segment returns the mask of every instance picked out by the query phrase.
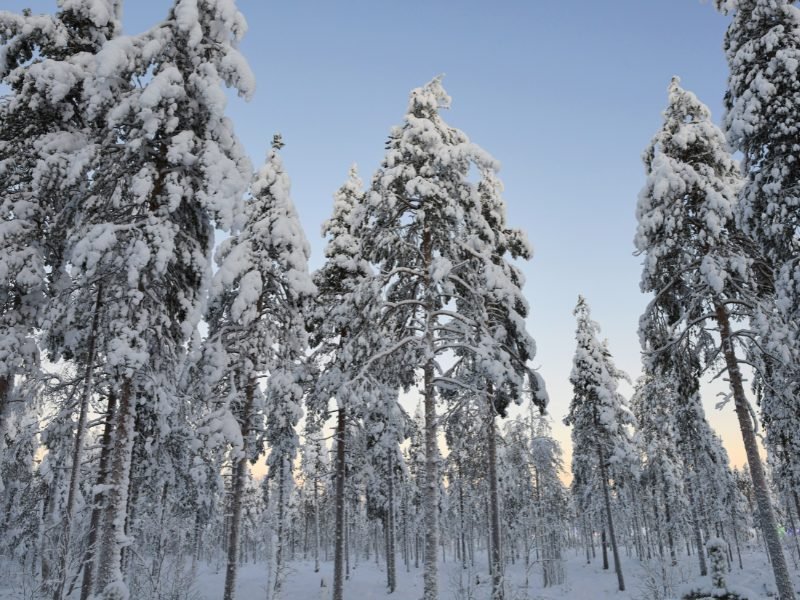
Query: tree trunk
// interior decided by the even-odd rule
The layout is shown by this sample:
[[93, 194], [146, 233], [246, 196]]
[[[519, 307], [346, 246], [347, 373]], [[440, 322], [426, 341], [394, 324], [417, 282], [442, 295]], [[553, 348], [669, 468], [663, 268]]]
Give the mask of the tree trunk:
[[110, 598], [127, 597], [128, 590], [122, 576], [122, 549], [126, 542], [125, 526], [128, 506], [128, 491], [134, 436], [134, 427], [136, 411], [132, 380], [127, 376], [122, 383], [116, 417], [111, 455], [110, 488], [108, 492], [108, 504], [103, 518], [98, 570], [95, 589]]
[[387, 572], [387, 584], [389, 593], [392, 593], [396, 587], [396, 569], [395, 546], [395, 528], [394, 505], [394, 469], [392, 452], [391, 448], [388, 457], [388, 489], [386, 526], [387, 532], [386, 556]]
[[503, 567], [501, 555], [499, 504], [498, 496], [496, 442], [495, 431], [495, 409], [490, 389], [488, 398], [488, 414], [486, 422], [486, 435], [488, 450], [489, 504], [491, 553], [492, 575], [492, 589], [491, 600], [504, 600]]
[[[96, 546], [102, 517], [104, 513], [104, 507], [99, 504], [99, 499], [93, 493], [92, 504], [93, 502], [88, 535], [87, 546], [83, 561], [83, 576], [81, 588], [80, 600], [88, 600], [93, 588]], [[101, 448], [96, 486], [104, 486], [108, 480], [111, 457], [111, 446], [113, 431], [113, 423], [116, 418], [116, 395], [113, 390], [109, 392], [106, 419], [101, 440]]]
[[423, 369], [424, 377], [424, 388], [423, 392], [425, 428], [425, 476], [422, 502], [424, 525], [425, 553], [424, 551], [423, 600], [438, 600], [438, 569], [437, 560], [438, 538], [438, 475], [437, 462], [438, 456], [436, 406], [436, 398], [434, 384], [434, 320], [433, 313], [435, 308], [432, 297], [432, 286], [430, 268], [433, 262], [433, 245], [431, 227], [426, 221], [424, 228], [421, 247], [425, 277], [425, 310], [426, 314], [425, 341], [427, 356]]
[[619, 591], [625, 591], [625, 586], [615, 534], [614, 530], [611, 510], [610, 495], [608, 487], [608, 479], [602, 446], [598, 445], [599, 462], [603, 491], [609, 534], [612, 547], [615, 569], [617, 575]]
[[728, 312], [724, 304], [716, 304], [716, 317], [719, 325], [720, 337], [728, 373], [731, 391], [733, 395], [736, 412], [745, 448], [756, 498], [761, 529], [764, 536], [772, 566], [776, 584], [780, 600], [795, 600], [795, 595], [784, 554], [781, 546], [762, 463], [758, 451], [751, 413], [744, 392], [741, 374], [733, 345]]
[[[5, 433], [7, 417], [7, 413], [11, 391], [12, 374], [0, 376], [0, 459], [2, 456], [2, 452], [5, 446]], [[3, 490], [3, 483], [1, 478], [0, 481], [0, 490]]]
[[315, 573], [319, 572], [320, 566], [320, 515], [319, 504], [318, 483], [319, 469], [315, 467], [315, 476], [313, 484], [314, 521], [314, 571]]
[[603, 563], [602, 570], [609, 570], [609, 565], [607, 549], [608, 546], [605, 525], [601, 530], [601, 543]]
[[[696, 497], [699, 490], [696, 493], [693, 489], [693, 484], [687, 481], [687, 487], [691, 509], [692, 525], [699, 563], [700, 575], [707, 576], [707, 566], [705, 558], [705, 552], [702, 537], [699, 517], [697, 507]], [[695, 461], [695, 471], [696, 469], [696, 459]]]
[[[461, 552], [462, 568], [467, 569], [466, 535], [464, 517], [463, 480], [460, 479], [458, 483], [459, 503], [460, 538]], [[459, 474], [462, 472], [459, 466]]]
[[243, 446], [234, 464], [231, 501], [231, 514], [229, 522], [229, 529], [227, 549], [227, 561], [223, 600], [233, 600], [235, 596], [236, 582], [239, 558], [240, 533], [242, 508], [242, 501], [247, 479], [247, 463], [249, 450], [248, 443], [255, 391], [255, 381], [249, 381], [246, 388], [241, 429]]
[[673, 527], [670, 508], [670, 503], [666, 493], [666, 481], [662, 479], [664, 486], [663, 493], [665, 513], [667, 537], [671, 566], [676, 566], [677, 562], [676, 553], [673, 535]]
[[335, 471], [336, 475], [335, 490], [335, 540], [334, 563], [334, 579], [333, 600], [343, 600], [344, 562], [344, 492], [345, 466], [345, 447], [346, 417], [344, 408], [340, 407], [338, 413], [336, 435], [336, 460]]
[[58, 570], [58, 579], [53, 596], [54, 600], [61, 600], [67, 576], [66, 570], [68, 564], [72, 522], [74, 515], [75, 498], [77, 489], [89, 406], [89, 401], [93, 392], [93, 378], [96, 349], [96, 338], [99, 322], [99, 317], [102, 294], [102, 285], [98, 284], [91, 328], [89, 334], [85, 369], [84, 382], [79, 409], [79, 413], [72, 454], [72, 460], [66, 505], [64, 511], [64, 516]]
[[278, 474], [278, 511], [277, 546], [275, 556], [275, 566], [274, 597], [279, 599], [283, 581], [283, 568], [285, 545], [285, 480], [286, 476], [285, 471], [285, 458], [281, 456]]

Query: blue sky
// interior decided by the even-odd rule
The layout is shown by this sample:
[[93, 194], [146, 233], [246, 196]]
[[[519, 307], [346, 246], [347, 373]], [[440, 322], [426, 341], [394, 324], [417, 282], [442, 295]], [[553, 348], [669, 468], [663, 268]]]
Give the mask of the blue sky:
[[[535, 360], [549, 387], [553, 418], [559, 424], [567, 409], [571, 391], [568, 380], [574, 348], [574, 320], [571, 313], [580, 292], [587, 298], [619, 365], [635, 378], [640, 369], [637, 322], [646, 300], [639, 290], [640, 260], [632, 255], [636, 198], [644, 180], [640, 154], [660, 125], [670, 77], [676, 75], [709, 106], [719, 122], [727, 72], [722, 46], [727, 19], [702, 0], [578, 0], [573, 2], [408, 0], [404, 2], [305, 0], [274, 2], [239, 0], [250, 27], [241, 48], [257, 77], [257, 93], [249, 104], [233, 98], [228, 111], [256, 166], [263, 158], [274, 131], [282, 132], [286, 146], [283, 153], [297, 207], [313, 250], [312, 267], [321, 265], [320, 225], [330, 212], [332, 192], [345, 180], [350, 163], [357, 162], [366, 181], [381, 160], [388, 129], [402, 120], [409, 91], [441, 73], [454, 104], [444, 117], [500, 160], [510, 223], [527, 231], [536, 253], [525, 269], [531, 312], [530, 327], [540, 349]], [[171, 3], [166, 0], [127, 1], [124, 11], [125, 32], [136, 33], [164, 18]], [[730, 406], [721, 414], [710, 414], [712, 422], [722, 432], [736, 464], [741, 464], [741, 445]], [[52, 12], [55, 1], [5, 0], [3, 7], [14, 11], [28, 5], [36, 12]], [[557, 437], [568, 440], [568, 430], [558, 426]]]

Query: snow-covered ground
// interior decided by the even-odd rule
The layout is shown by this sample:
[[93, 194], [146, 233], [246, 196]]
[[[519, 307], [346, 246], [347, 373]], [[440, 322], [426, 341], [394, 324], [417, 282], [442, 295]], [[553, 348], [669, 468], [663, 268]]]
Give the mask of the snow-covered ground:
[[[623, 557], [623, 567], [627, 588], [625, 592], [618, 592], [614, 570], [603, 571], [599, 558], [588, 566], [583, 556], [570, 551], [565, 558], [566, 582], [562, 585], [543, 589], [540, 568], [535, 564], [529, 572], [527, 587], [524, 567], [520, 562], [507, 568], [507, 600], [606, 600], [643, 600], [681, 597], [679, 591], [689, 586], [708, 585], [710, 581], [697, 575], [698, 569], [693, 557], [681, 560], [676, 568], [667, 571], [674, 592], [668, 595], [654, 595], [653, 582], [663, 581], [660, 564], [654, 561], [649, 567], [632, 558]], [[398, 587], [393, 594], [386, 594], [384, 565], [361, 562], [352, 570], [350, 579], [345, 583], [345, 598], [355, 600], [389, 599], [394, 600], [419, 600], [422, 595], [422, 571], [412, 567], [409, 574], [402, 563], [398, 562]], [[440, 600], [487, 600], [490, 595], [490, 581], [487, 575], [486, 560], [483, 556], [475, 570], [465, 570], [455, 563], [440, 563]], [[287, 600], [327, 600], [331, 599], [332, 562], [322, 563], [320, 573], [313, 573], [313, 562], [295, 562], [290, 565], [281, 597]], [[739, 570], [736, 564], [727, 576], [728, 586], [747, 592], [749, 600], [769, 599], [774, 589], [771, 569], [763, 553], [754, 552], [743, 555], [745, 570]], [[241, 568], [237, 595], [241, 600], [267, 599], [267, 578], [264, 565], [247, 564]], [[216, 600], [222, 597], [224, 568], [217, 572], [205, 571], [197, 578], [197, 600]], [[800, 591], [800, 570], [790, 561], [796, 588]]]
[[[587, 566], [584, 556], [570, 550], [565, 557], [566, 583], [543, 589], [540, 566], [534, 564], [529, 571], [527, 586], [524, 566], [521, 562], [507, 567], [507, 600], [677, 600], [687, 588], [710, 584], [709, 577], [700, 578], [694, 557], [680, 559], [677, 567], [663, 571], [659, 561], [643, 564], [633, 558], [622, 556], [627, 590], [619, 593], [614, 570], [602, 571], [600, 557]], [[384, 565], [362, 561], [352, 567], [350, 579], [345, 582], [344, 594], [345, 600], [419, 600], [422, 596], [422, 570], [413, 568], [408, 573], [402, 561], [398, 561], [398, 585], [393, 595], [386, 592]], [[466, 570], [452, 562], [440, 563], [440, 600], [489, 600], [491, 584], [487, 574], [486, 558], [483, 554], [475, 567]], [[319, 573], [314, 573], [312, 561], [298, 561], [289, 564], [280, 600], [331, 600], [332, 562], [323, 562]], [[728, 585], [751, 600], [774, 598], [774, 587], [771, 568], [762, 552], [747, 552], [743, 555], [744, 569], [740, 571], [735, 562], [731, 572], [726, 575]], [[223, 597], [224, 563], [220, 562], [218, 566], [202, 565], [194, 584], [181, 590], [179, 600], [218, 600]], [[237, 600], [277, 600], [266, 590], [271, 587], [265, 565], [250, 563], [240, 566], [237, 589]], [[0, 600], [29, 600], [41, 597], [6, 563], [0, 570]], [[795, 586], [800, 593], [800, 570], [794, 556], [788, 560]], [[664, 574], [667, 578], [668, 592], [664, 593]]]

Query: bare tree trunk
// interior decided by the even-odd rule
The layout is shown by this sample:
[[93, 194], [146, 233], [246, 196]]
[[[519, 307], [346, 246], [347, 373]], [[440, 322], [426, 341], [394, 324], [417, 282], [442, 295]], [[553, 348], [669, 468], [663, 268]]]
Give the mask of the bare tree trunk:
[[128, 487], [134, 438], [134, 427], [136, 411], [132, 380], [128, 377], [123, 380], [120, 392], [119, 404], [116, 415], [111, 455], [110, 488], [108, 492], [108, 501], [103, 520], [97, 579], [95, 589], [105, 595], [113, 598], [126, 596], [128, 592], [122, 573], [122, 548], [125, 541], [125, 527], [128, 505]]
[[607, 549], [608, 546], [605, 526], [603, 526], [601, 530], [601, 543], [603, 563], [603, 570], [609, 570], [609, 565]]
[[346, 421], [345, 408], [340, 406], [338, 413], [336, 435], [336, 460], [335, 471], [336, 475], [335, 490], [335, 537], [334, 566], [334, 579], [333, 600], [343, 600], [344, 562], [344, 499]]
[[313, 484], [314, 521], [314, 571], [315, 573], [319, 572], [320, 566], [320, 515], [319, 504], [318, 483], [319, 469], [315, 468], [315, 476]]
[[[665, 513], [667, 536], [671, 565], [676, 567], [677, 563], [676, 553], [673, 535], [673, 527], [671, 515], [669, 498], [667, 498], [666, 492], [666, 488], [664, 488], [663, 493]], [[662, 480], [665, 486], [666, 486], [666, 481]]]
[[233, 471], [231, 502], [231, 513], [229, 523], [229, 533], [227, 541], [227, 560], [224, 590], [224, 600], [233, 600], [235, 596], [236, 582], [239, 558], [240, 533], [241, 523], [242, 503], [247, 477], [248, 443], [255, 391], [255, 381], [248, 381], [245, 393], [245, 399], [241, 429], [243, 443], [240, 455], [236, 458]]
[[609, 535], [612, 547], [615, 569], [617, 575], [619, 591], [625, 591], [625, 586], [615, 534], [611, 510], [610, 497], [608, 486], [608, 479], [605, 462], [604, 454], [601, 446], [598, 445], [599, 464], [600, 468], [603, 491], [607, 520]]
[[431, 281], [430, 268], [433, 261], [433, 245], [431, 228], [426, 222], [422, 236], [421, 249], [422, 253], [426, 295], [425, 304], [426, 319], [425, 334], [425, 345], [428, 356], [423, 368], [424, 378], [424, 388], [423, 392], [425, 428], [425, 476], [422, 500], [425, 544], [423, 586], [423, 600], [438, 600], [438, 566], [437, 561], [438, 533], [438, 475], [437, 462], [438, 456], [436, 406], [436, 397], [434, 385], [434, 320], [433, 313], [435, 308], [430, 294], [432, 285]]
[[394, 463], [392, 453], [393, 449], [390, 449], [388, 457], [388, 489], [386, 526], [387, 532], [386, 556], [387, 572], [387, 582], [389, 594], [396, 589], [396, 569], [395, 546], [395, 529], [394, 506]]
[[195, 517], [195, 522], [193, 530], [192, 556], [191, 571], [193, 576], [196, 572], [197, 562], [199, 561], [201, 550], [203, 523], [202, 509], [198, 508]]
[[102, 294], [102, 284], [98, 284], [91, 328], [89, 334], [85, 369], [84, 382], [79, 409], [79, 413], [72, 454], [72, 460], [66, 506], [65, 507], [58, 568], [58, 579], [53, 596], [54, 600], [61, 600], [67, 576], [66, 570], [68, 564], [72, 522], [74, 515], [75, 498], [80, 470], [87, 420], [89, 401], [93, 392], [93, 379], [96, 348], [96, 337], [99, 324], [99, 317]]
[[[6, 375], [0, 376], [0, 459], [5, 446], [5, 432], [7, 420], [7, 414], [11, 391], [11, 384], [13, 380], [13, 375], [8, 374]], [[0, 488], [2, 488], [2, 479], [0, 479]]]
[[280, 597], [281, 590], [284, 576], [283, 570], [285, 538], [285, 494], [286, 480], [285, 467], [286, 459], [282, 456], [280, 459], [280, 464], [278, 472], [278, 513], [277, 546], [275, 556], [275, 565], [274, 598]]
[[693, 489], [693, 484], [689, 481], [687, 487], [691, 509], [691, 513], [693, 533], [699, 562], [700, 576], [707, 576], [707, 566], [705, 558], [705, 552], [703, 543], [699, 517], [697, 508], [696, 493]]
[[495, 408], [493, 403], [492, 392], [490, 387], [488, 401], [488, 412], [486, 424], [486, 435], [488, 451], [489, 505], [490, 535], [491, 546], [490, 550], [492, 569], [492, 589], [491, 600], [504, 600], [503, 565], [501, 555], [499, 505], [497, 479], [497, 464], [495, 426]]
[[784, 554], [778, 537], [777, 528], [762, 463], [758, 451], [750, 409], [744, 393], [741, 374], [733, 345], [728, 312], [724, 304], [718, 303], [716, 307], [716, 318], [719, 325], [720, 337], [728, 373], [731, 390], [734, 400], [735, 408], [745, 448], [756, 498], [761, 529], [764, 536], [772, 566], [776, 584], [780, 600], [795, 600], [795, 595]]
[[[80, 600], [88, 600], [93, 588], [96, 546], [102, 517], [104, 513], [104, 507], [99, 504], [100, 498], [92, 496], [93, 505], [90, 520], [86, 552], [83, 561], [83, 576], [81, 589]], [[111, 447], [113, 431], [113, 423], [116, 417], [116, 408], [117, 400], [116, 395], [113, 390], [109, 392], [105, 424], [101, 440], [101, 448], [97, 479], [97, 486], [103, 487], [108, 480], [111, 457]]]
[[[463, 480], [461, 477], [458, 484], [459, 502], [460, 537], [462, 568], [467, 570], [466, 530], [465, 532], [464, 511]], [[459, 474], [461, 474], [461, 470], [459, 466]]]

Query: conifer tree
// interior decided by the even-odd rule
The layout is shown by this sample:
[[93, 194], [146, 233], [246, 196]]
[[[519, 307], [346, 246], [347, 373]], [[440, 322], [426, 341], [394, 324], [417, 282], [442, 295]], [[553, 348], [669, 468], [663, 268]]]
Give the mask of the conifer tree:
[[226, 600], [234, 598], [240, 539], [242, 504], [247, 478], [246, 462], [258, 460], [262, 450], [258, 441], [263, 438], [265, 404], [258, 379], [268, 373], [267, 394], [268, 423], [266, 435], [275, 455], [285, 462], [294, 456], [294, 428], [299, 418], [298, 402], [303, 393], [295, 377], [295, 368], [306, 346], [305, 324], [302, 309], [315, 290], [307, 269], [309, 248], [289, 193], [289, 182], [278, 153], [283, 142], [276, 135], [265, 164], [255, 176], [251, 188], [252, 198], [248, 201], [245, 212], [247, 219], [241, 232], [221, 243], [217, 256], [219, 268], [215, 276], [209, 313], [210, 342], [219, 344], [224, 355], [223, 384], [229, 387], [228, 407], [240, 429], [233, 455], [232, 512], [230, 526], [225, 591]]
[[725, 128], [732, 147], [743, 154], [744, 185], [741, 189], [737, 217], [743, 231], [752, 238], [765, 269], [769, 271], [774, 284], [762, 287], [751, 326], [758, 336], [751, 350], [751, 360], [756, 366], [757, 387], [768, 448], [779, 459], [775, 464], [792, 489], [796, 507], [800, 511], [800, 439], [794, 427], [800, 411], [800, 372], [797, 367], [800, 354], [800, 274], [797, 230], [800, 225], [800, 167], [796, 159], [798, 133], [800, 129], [800, 85], [797, 74], [800, 57], [800, 32], [797, 27], [800, 9], [794, 0], [716, 0], [717, 8], [733, 15], [724, 41], [730, 72], [725, 102]]
[[326, 263], [312, 276], [319, 292], [309, 323], [316, 364], [319, 372], [314, 392], [308, 402], [309, 418], [319, 423], [327, 420], [329, 399], [334, 397], [338, 408], [335, 441], [334, 475], [335, 479], [334, 506], [334, 569], [333, 600], [343, 600], [345, 519], [346, 431], [348, 421], [361, 410], [361, 405], [371, 386], [370, 380], [357, 382], [357, 376], [366, 357], [376, 344], [381, 332], [375, 325], [377, 319], [376, 296], [372, 266], [364, 259], [362, 230], [365, 211], [365, 193], [355, 165], [350, 168], [348, 179], [334, 195], [332, 217], [323, 224], [322, 233], [329, 238], [325, 249]]
[[619, 590], [624, 592], [625, 588], [611, 508], [610, 480], [614, 481], [616, 485], [625, 480], [631, 480], [637, 459], [630, 430], [636, 423], [622, 396], [617, 389], [619, 380], [628, 377], [615, 367], [606, 344], [596, 338], [600, 328], [591, 318], [589, 307], [583, 297], [579, 297], [574, 313], [577, 319], [577, 346], [570, 378], [574, 392], [569, 412], [563, 423], [572, 427], [573, 455], [573, 473], [579, 494], [593, 493], [588, 491], [594, 485], [598, 485], [603, 496], [605, 517], [612, 549]]
[[[748, 243], [735, 225], [736, 198], [740, 185], [738, 168], [728, 152], [723, 133], [711, 122], [709, 110], [692, 94], [680, 88], [678, 79], [674, 78], [669, 87], [669, 103], [662, 128], [644, 154], [648, 177], [637, 204], [638, 227], [635, 241], [637, 250], [645, 255], [641, 287], [643, 292], [654, 292], [655, 296], [642, 319], [642, 327], [665, 328], [666, 343], [649, 351], [704, 356], [709, 365], [719, 356], [723, 358], [756, 492], [761, 528], [766, 540], [781, 598], [790, 600], [794, 597], [779, 540], [762, 465], [758, 454], [751, 409], [744, 393], [737, 349], [738, 337], [730, 321], [751, 316], [760, 281]], [[719, 347], [706, 329], [712, 321], [717, 324], [720, 341]]]
[[[487, 182], [498, 168], [496, 162], [458, 130], [447, 125], [438, 113], [451, 102], [438, 78], [412, 91], [404, 123], [392, 130], [383, 163], [373, 178], [368, 198], [369, 218], [365, 227], [366, 257], [379, 269], [382, 348], [372, 356], [363, 369], [379, 368], [383, 376], [392, 375], [388, 383], [409, 388], [421, 370], [425, 426], [425, 482], [422, 500], [425, 536], [424, 598], [430, 600], [438, 598], [437, 551], [439, 543], [438, 506], [439, 472], [437, 390], [461, 387], [474, 389], [501, 410], [508, 390], [539, 389], [539, 380], [525, 366], [536, 350], [522, 323], [527, 307], [521, 302], [519, 273], [503, 259], [506, 253], [526, 257], [530, 251], [520, 233], [504, 228], [503, 203], [494, 189], [486, 199], [468, 175], [474, 167]], [[444, 355], [468, 357], [463, 375], [450, 377], [438, 363]], [[501, 398], [493, 397], [492, 388]], [[543, 404], [543, 394], [536, 399]]]
[[[190, 331], [199, 319], [213, 235], [212, 221], [223, 230], [239, 223], [241, 200], [249, 173], [249, 165], [224, 114], [225, 101], [219, 84], [226, 83], [249, 95], [253, 78], [235, 47], [246, 25], [232, 3], [209, 1], [198, 3], [179, 0], [165, 22], [139, 36], [117, 38], [106, 43], [91, 66], [94, 77], [85, 85], [91, 98], [86, 115], [101, 122], [102, 136], [89, 166], [96, 174], [67, 235], [65, 258], [70, 264], [71, 285], [93, 299], [94, 285], [101, 282], [109, 299], [104, 306], [104, 372], [113, 384], [117, 404], [111, 438], [106, 509], [100, 528], [96, 593], [123, 598], [129, 594], [122, 570], [135, 426], [152, 426], [155, 438], [162, 441], [177, 404], [174, 383], [168, 372], [178, 369]], [[90, 301], [77, 297], [78, 306], [91, 306]]]

